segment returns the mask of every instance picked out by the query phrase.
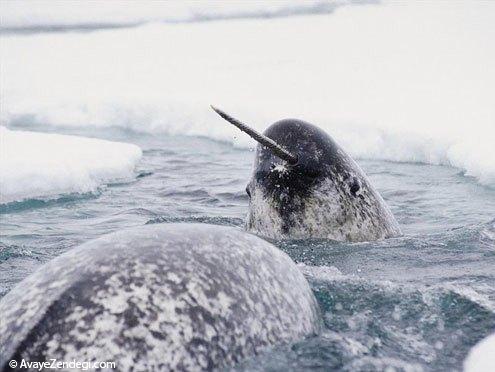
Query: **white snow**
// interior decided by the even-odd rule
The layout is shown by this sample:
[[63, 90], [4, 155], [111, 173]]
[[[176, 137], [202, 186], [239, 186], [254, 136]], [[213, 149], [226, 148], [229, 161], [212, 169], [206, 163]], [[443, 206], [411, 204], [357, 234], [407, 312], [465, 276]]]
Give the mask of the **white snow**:
[[136, 1], [132, 0], [95, 1], [77, 0], [54, 1], [50, 0], [2, 0], [1, 5], [2, 12], [1, 23], [2, 28], [15, 29], [40, 28], [44, 27], [57, 26], [67, 27], [108, 25], [118, 26], [139, 24], [149, 22], [171, 22], [171, 23], [247, 17], [269, 17], [284, 16], [301, 13], [329, 12], [338, 6], [352, 3], [352, 0], [280, 0], [269, 2], [262, 0], [169, 0], [165, 1], [145, 0]]
[[141, 156], [141, 149], [134, 145], [103, 140], [73, 136], [22, 131], [13, 131], [0, 126], [0, 204], [32, 198], [40, 198], [47, 199], [55, 197], [61, 194], [94, 192], [100, 186], [116, 180], [128, 179], [133, 176], [134, 167]]
[[492, 334], [481, 341], [471, 349], [464, 363], [464, 372], [492, 372], [495, 367], [495, 334]]
[[329, 132], [353, 157], [449, 165], [458, 167], [484, 184], [495, 185], [495, 42], [495, 1], [415, 2], [396, 1], [383, 4], [339, 7], [334, 13], [271, 19], [237, 19], [171, 24], [150, 24], [133, 28], [82, 33], [51, 33], [24, 35], [5, 34], [2, 38], [0, 92], [2, 99], [0, 118], [3, 125], [26, 124], [61, 126], [118, 126], [144, 132], [205, 136], [213, 139], [232, 142], [236, 146], [252, 146], [254, 142], [211, 112], [208, 104], [214, 104], [259, 130], [282, 118], [295, 117], [315, 123]]

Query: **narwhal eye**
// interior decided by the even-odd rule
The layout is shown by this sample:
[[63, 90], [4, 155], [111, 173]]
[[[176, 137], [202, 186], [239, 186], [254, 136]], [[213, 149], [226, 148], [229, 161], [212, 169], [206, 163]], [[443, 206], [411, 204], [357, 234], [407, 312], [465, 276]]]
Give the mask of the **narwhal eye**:
[[356, 196], [356, 194], [360, 189], [360, 185], [359, 180], [354, 177], [353, 176], [350, 186], [351, 195]]

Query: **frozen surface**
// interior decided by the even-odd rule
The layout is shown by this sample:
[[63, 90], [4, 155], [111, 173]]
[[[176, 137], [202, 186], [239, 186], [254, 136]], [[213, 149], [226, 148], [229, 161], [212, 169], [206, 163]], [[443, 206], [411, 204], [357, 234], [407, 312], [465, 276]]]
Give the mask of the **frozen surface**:
[[141, 156], [141, 149], [135, 145], [83, 137], [10, 130], [0, 126], [0, 203], [7, 203], [32, 198], [52, 198], [62, 194], [95, 192], [98, 187], [113, 181], [128, 179], [133, 177], [134, 168]]
[[495, 334], [494, 334], [484, 339], [475, 346], [473, 347], [464, 363], [465, 372], [487, 372], [492, 371], [495, 365]]
[[258, 0], [238, 0], [234, 1], [222, 0], [175, 0], [163, 1], [143, 0], [138, 2], [131, 0], [98, 1], [90, 2], [82, 0], [55, 1], [45, 0], [4, 0], [1, 4], [2, 11], [1, 26], [4, 30], [22, 32], [51, 31], [72, 29], [86, 30], [105, 27], [130, 26], [150, 22], [162, 22], [169, 23], [203, 21], [234, 18], [257, 17], [265, 18], [310, 13], [323, 13], [330, 12], [339, 6], [361, 2], [357, 0], [307, 0], [303, 2], [296, 0], [279, 0], [270, 2]]
[[324, 127], [353, 157], [457, 166], [484, 184], [493, 185], [495, 180], [495, 158], [492, 146], [495, 141], [495, 51], [494, 2], [455, 2], [396, 2], [384, 4], [340, 7], [334, 13], [271, 19], [250, 19], [171, 24], [150, 24], [134, 28], [83, 33], [57, 33], [29, 35], [5, 35], [2, 39], [0, 92], [2, 96], [1, 122], [8, 126], [115, 126], [142, 132], [205, 136], [214, 139], [231, 142], [238, 146], [251, 146], [253, 142], [216, 116], [208, 107], [211, 102], [260, 130], [279, 119], [295, 116]]

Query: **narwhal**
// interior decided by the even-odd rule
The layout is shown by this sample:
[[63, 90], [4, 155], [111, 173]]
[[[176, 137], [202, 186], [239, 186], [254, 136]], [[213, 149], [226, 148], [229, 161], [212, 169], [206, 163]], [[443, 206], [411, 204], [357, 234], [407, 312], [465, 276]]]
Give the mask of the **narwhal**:
[[212, 106], [213, 110], [226, 120], [253, 138], [259, 143], [256, 150], [252, 177], [246, 188], [250, 201], [246, 225], [247, 230], [256, 234], [273, 239], [294, 238], [326, 238], [339, 241], [370, 241], [397, 236], [401, 234], [400, 228], [389, 208], [381, 196], [375, 189], [362, 169], [328, 134], [316, 126], [301, 120], [293, 119], [280, 120], [268, 127], [262, 134], [217, 108]]
[[[274, 345], [292, 342], [320, 332], [321, 322], [319, 307], [308, 283], [293, 261], [284, 253], [265, 240], [236, 228], [201, 224], [155, 224], [123, 230], [99, 238], [72, 249], [49, 262], [19, 284], [0, 300], [0, 372], [24, 368], [21, 363], [86, 362], [88, 370], [100, 370], [98, 362], [111, 361], [117, 371], [211, 371], [231, 366]], [[81, 367], [67, 367], [63, 370]]]

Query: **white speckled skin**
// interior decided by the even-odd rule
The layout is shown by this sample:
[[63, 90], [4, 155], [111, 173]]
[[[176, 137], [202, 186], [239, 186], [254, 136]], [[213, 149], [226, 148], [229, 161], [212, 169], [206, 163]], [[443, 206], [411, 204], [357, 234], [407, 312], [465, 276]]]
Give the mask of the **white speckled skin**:
[[318, 332], [320, 325], [318, 306], [306, 280], [287, 255], [263, 240], [234, 228], [197, 224], [158, 224], [126, 230], [108, 235], [75, 248], [51, 261], [20, 283], [0, 301], [0, 367], [7, 371], [9, 359], [40, 361], [49, 359], [91, 361], [116, 361], [118, 371], [181, 370], [185, 371], [210, 370], [232, 365], [247, 356], [257, 353], [266, 346], [298, 339]]
[[324, 238], [339, 241], [347, 241], [352, 242], [377, 240], [397, 236], [401, 234], [400, 228], [390, 210], [379, 194], [371, 185], [364, 175], [354, 172], [354, 177], [361, 179], [361, 188], [358, 193], [362, 198], [349, 197], [347, 184], [337, 175], [333, 178], [328, 178], [313, 188], [310, 196], [292, 197], [291, 204], [305, 206], [300, 210], [284, 212], [293, 225], [286, 232], [283, 228], [283, 218], [274, 203], [271, 196], [267, 196], [259, 185], [253, 182], [253, 186], [251, 190], [250, 206], [247, 219], [247, 230], [258, 235], [274, 239], [293, 238], [297, 239], [310, 238]]
[[325, 238], [340, 241], [370, 241], [401, 235], [400, 227], [386, 204], [357, 163], [324, 132], [314, 125], [296, 119], [287, 119], [275, 123], [263, 133], [299, 157], [299, 163], [292, 166], [275, 156], [265, 147], [258, 145], [254, 163], [253, 177], [248, 186], [250, 202], [246, 226], [247, 230], [256, 234], [273, 239], [294, 238]]

